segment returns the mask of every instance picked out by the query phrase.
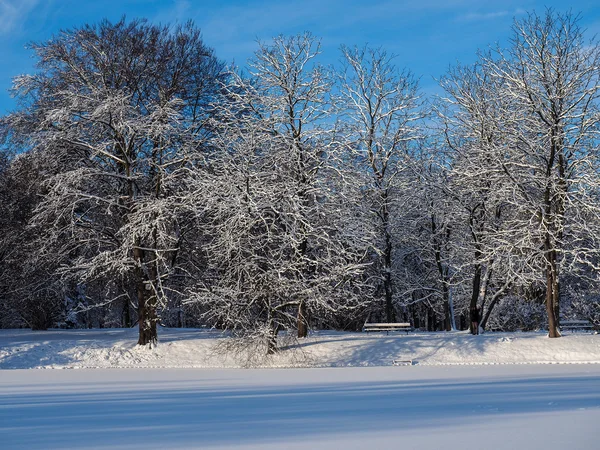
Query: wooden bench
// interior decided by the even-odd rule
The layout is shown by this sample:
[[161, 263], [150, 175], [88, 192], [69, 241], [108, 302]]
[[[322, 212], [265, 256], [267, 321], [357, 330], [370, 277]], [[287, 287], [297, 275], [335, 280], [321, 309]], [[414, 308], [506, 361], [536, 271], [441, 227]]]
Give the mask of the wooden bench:
[[380, 332], [385, 331], [388, 335], [390, 331], [404, 331], [407, 333], [414, 330], [410, 323], [365, 323], [363, 327], [363, 332]]
[[567, 330], [586, 330], [591, 331], [595, 329], [595, 327], [592, 323], [587, 320], [560, 320], [560, 328]]

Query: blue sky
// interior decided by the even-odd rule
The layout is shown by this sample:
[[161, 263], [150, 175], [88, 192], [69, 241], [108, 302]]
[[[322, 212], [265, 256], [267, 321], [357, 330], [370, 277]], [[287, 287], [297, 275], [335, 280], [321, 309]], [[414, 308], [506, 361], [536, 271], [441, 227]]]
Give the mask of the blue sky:
[[242, 66], [256, 48], [256, 39], [266, 40], [278, 34], [292, 34], [309, 31], [322, 38], [321, 62], [329, 65], [338, 61], [340, 44], [381, 46], [397, 56], [396, 65], [411, 69], [421, 80], [422, 89], [426, 94], [437, 91], [435, 78], [443, 74], [450, 65], [458, 61], [465, 63], [473, 61], [476, 51], [498, 42], [502, 43], [509, 37], [512, 20], [534, 10], [542, 13], [547, 5], [562, 11], [568, 8], [582, 13], [582, 23], [590, 35], [600, 34], [600, 0], [570, 2], [525, 0], [486, 1], [457, 0], [384, 1], [368, 0], [241, 1], [235, 0], [95, 0], [0, 0], [0, 115], [16, 106], [8, 93], [13, 76], [34, 71], [32, 53], [24, 48], [29, 41], [44, 41], [60, 30], [103, 19], [118, 20], [123, 14], [129, 18], [144, 17], [156, 22], [171, 23], [193, 19], [202, 30], [205, 42], [216, 50], [218, 57]]

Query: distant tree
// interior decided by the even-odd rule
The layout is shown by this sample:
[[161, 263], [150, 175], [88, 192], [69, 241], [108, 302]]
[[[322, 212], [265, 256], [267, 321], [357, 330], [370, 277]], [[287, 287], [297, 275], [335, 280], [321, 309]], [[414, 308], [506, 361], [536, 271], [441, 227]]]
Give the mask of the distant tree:
[[[460, 270], [471, 274], [471, 293], [468, 308], [472, 334], [478, 334], [471, 324], [485, 325], [486, 319], [482, 322], [476, 320], [488, 306], [485, 318], [489, 315], [499, 299], [515, 281], [516, 271], [505, 269], [508, 258], [518, 259], [517, 254], [512, 254], [509, 247], [513, 241], [505, 228], [507, 220], [512, 188], [501, 167], [504, 149], [508, 142], [505, 123], [510, 121], [512, 106], [504, 103], [498, 93], [502, 86], [502, 80], [496, 80], [491, 76], [489, 66], [480, 61], [471, 67], [457, 66], [443, 78], [441, 83], [447, 94], [447, 107], [439, 110], [447, 155], [447, 182], [437, 185], [437, 189], [453, 199], [455, 207], [453, 218], [456, 235], [453, 244], [456, 248], [455, 253], [463, 255], [464, 263]], [[490, 302], [486, 302], [495, 280], [497, 285]]]
[[[54, 258], [39, 254], [39, 248], [36, 244], [37, 231], [28, 226], [43, 193], [44, 166], [35, 154], [20, 154], [13, 158], [8, 158], [8, 153], [4, 151], [0, 174], [0, 327], [21, 327], [25, 325], [35, 329], [46, 329], [61, 320], [64, 316], [63, 299], [69, 287], [62, 284], [53, 271], [58, 267]], [[43, 265], [35, 263], [44, 259]]]
[[365, 224], [365, 235], [371, 238], [373, 262], [373, 285], [376, 297], [383, 298], [385, 319], [389, 322], [395, 321], [394, 298], [396, 294], [394, 284], [395, 237], [402, 232], [397, 228], [398, 214], [402, 208], [402, 195], [408, 192], [408, 186], [402, 182], [406, 181], [407, 163], [411, 145], [419, 136], [418, 122], [423, 116], [420, 106], [417, 82], [409, 71], [399, 72], [393, 64], [393, 58], [380, 49], [342, 47], [343, 67], [339, 74], [339, 107], [346, 145], [352, 150], [357, 169], [364, 174], [364, 188], [371, 215], [369, 222]]

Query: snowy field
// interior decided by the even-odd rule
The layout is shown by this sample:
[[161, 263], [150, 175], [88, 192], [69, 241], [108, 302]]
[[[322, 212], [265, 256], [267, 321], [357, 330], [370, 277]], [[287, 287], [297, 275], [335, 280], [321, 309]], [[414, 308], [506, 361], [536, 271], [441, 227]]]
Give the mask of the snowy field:
[[159, 329], [159, 346], [151, 350], [136, 347], [137, 329], [106, 329], [102, 330], [53, 330], [41, 332], [26, 330], [0, 330], [0, 369], [57, 368], [232, 368], [253, 366], [272, 367], [338, 367], [391, 366], [394, 360], [411, 361], [419, 365], [537, 364], [600, 364], [600, 335], [588, 333], [566, 333], [561, 339], [548, 339], [544, 333], [489, 333], [479, 336], [472, 336], [465, 332], [444, 333], [376, 334], [332, 332], [316, 332], [296, 346], [291, 347], [268, 359], [251, 360], [245, 352], [225, 354], [220, 345], [228, 341], [220, 332], [192, 329]]
[[[361, 449], [368, 448], [436, 449], [441, 448], [482, 449], [598, 449], [600, 414], [600, 335], [576, 333], [551, 341], [542, 333], [490, 333], [480, 336], [456, 333], [376, 334], [320, 332], [270, 359], [248, 361], [247, 354], [223, 356], [220, 345], [227, 340], [220, 333], [204, 330], [160, 329], [160, 345], [152, 350], [136, 348], [136, 329], [32, 332], [28, 330], [0, 330], [0, 369], [0, 380], [0, 449], [113, 448]], [[238, 370], [251, 362], [271, 368]], [[412, 365], [392, 366], [394, 360], [412, 360]], [[273, 367], [313, 366], [309, 368], [277, 369]], [[23, 370], [44, 368], [82, 370]]]
[[320, 449], [487, 449], [598, 449], [600, 414], [600, 365], [416, 366], [393, 367], [292, 369], [210, 370], [188, 369], [0, 370], [0, 447], [4, 449], [101, 448], [153, 448]]

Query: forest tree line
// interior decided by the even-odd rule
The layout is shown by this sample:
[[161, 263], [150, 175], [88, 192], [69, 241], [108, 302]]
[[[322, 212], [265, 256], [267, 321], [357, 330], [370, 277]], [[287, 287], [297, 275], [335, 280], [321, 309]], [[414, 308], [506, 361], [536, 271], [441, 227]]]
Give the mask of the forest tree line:
[[31, 45], [37, 64], [35, 73], [14, 78], [15, 110], [0, 119], [0, 327], [139, 327], [139, 345], [157, 343], [157, 325], [180, 327], [208, 326], [228, 330], [275, 351], [279, 332], [305, 337], [311, 328], [360, 329], [365, 321], [406, 322], [425, 330], [467, 329], [477, 315], [482, 329], [506, 330], [547, 328], [550, 337], [560, 337], [560, 318], [583, 318], [600, 325], [599, 271], [600, 267], [600, 44], [586, 39], [577, 16], [550, 11], [515, 20], [509, 45], [480, 52], [474, 64], [453, 66], [439, 81], [444, 94], [426, 99], [419, 88], [418, 78], [382, 48], [341, 47], [339, 64], [334, 67], [319, 64], [320, 40], [308, 33], [261, 42], [244, 70], [227, 66], [203, 40], [196, 25], [160, 26], [141, 20], [98, 23], [60, 32], [48, 41]]

